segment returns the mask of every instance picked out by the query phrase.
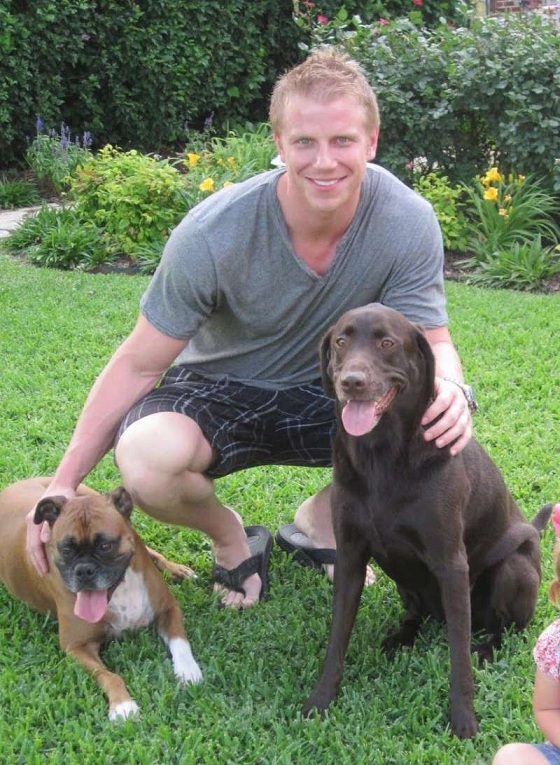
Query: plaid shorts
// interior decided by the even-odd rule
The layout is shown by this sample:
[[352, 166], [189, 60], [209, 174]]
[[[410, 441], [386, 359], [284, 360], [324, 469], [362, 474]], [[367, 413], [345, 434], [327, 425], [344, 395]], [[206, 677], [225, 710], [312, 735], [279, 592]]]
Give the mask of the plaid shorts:
[[175, 365], [165, 374], [159, 386], [134, 405], [122, 421], [116, 439], [135, 421], [152, 414], [162, 412], [178, 412], [191, 418], [198, 424], [217, 456], [206, 473], [210, 478], [218, 478], [246, 468], [267, 464], [315, 467], [328, 467], [332, 465], [331, 448], [336, 424], [334, 400], [326, 396], [319, 381], [313, 384], [280, 389], [264, 389], [232, 381], [226, 376], [217, 380], [209, 380], [181, 365]]
[[560, 749], [552, 744], [548, 743], [541, 744], [532, 744], [532, 746], [538, 750], [547, 760], [552, 765], [560, 765]]

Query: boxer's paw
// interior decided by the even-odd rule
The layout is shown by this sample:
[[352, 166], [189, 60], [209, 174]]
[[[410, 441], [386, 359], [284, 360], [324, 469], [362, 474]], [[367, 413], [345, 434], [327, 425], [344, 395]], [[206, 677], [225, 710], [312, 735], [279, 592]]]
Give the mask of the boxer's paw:
[[181, 638], [175, 638], [170, 640], [168, 646], [172, 657], [174, 673], [180, 683], [199, 683], [202, 679], [202, 673], [197, 663], [192, 654], [190, 644], [185, 640]]
[[139, 713], [139, 708], [136, 702], [131, 699], [130, 700], [119, 703], [110, 708], [109, 713], [109, 719], [112, 723], [133, 717], [138, 717]]

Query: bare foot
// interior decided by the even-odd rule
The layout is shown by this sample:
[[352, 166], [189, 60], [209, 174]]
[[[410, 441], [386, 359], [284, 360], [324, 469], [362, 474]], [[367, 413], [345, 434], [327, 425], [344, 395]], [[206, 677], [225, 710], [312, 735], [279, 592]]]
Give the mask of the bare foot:
[[[214, 583], [214, 591], [222, 596], [221, 603], [224, 607], [238, 609], [251, 607], [258, 604], [262, 587], [261, 577], [257, 574], [252, 574], [241, 583], [245, 593], [229, 589], [220, 583]], [[244, 530], [241, 516], [235, 511], [228, 507], [227, 509], [235, 516], [241, 531], [232, 542], [220, 545], [214, 543], [214, 553], [216, 562], [228, 570], [234, 569], [251, 555]]]

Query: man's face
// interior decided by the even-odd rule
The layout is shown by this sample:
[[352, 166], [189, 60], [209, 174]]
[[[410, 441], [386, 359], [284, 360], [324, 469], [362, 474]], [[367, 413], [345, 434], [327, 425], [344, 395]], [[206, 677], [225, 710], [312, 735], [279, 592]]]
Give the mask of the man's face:
[[366, 128], [365, 109], [351, 97], [341, 96], [327, 102], [320, 102], [313, 98], [296, 95], [289, 100], [285, 110], [282, 128], [274, 137], [281, 158], [285, 164], [289, 194], [301, 205], [305, 205], [310, 213], [329, 213], [346, 209], [353, 215], [359, 199], [361, 184], [365, 174], [367, 161], [374, 159], [379, 131]]

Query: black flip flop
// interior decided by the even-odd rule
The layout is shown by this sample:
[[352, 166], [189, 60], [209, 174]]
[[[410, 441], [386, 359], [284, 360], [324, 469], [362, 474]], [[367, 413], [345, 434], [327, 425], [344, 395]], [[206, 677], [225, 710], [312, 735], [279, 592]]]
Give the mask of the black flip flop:
[[318, 548], [313, 546], [309, 538], [293, 524], [287, 524], [279, 529], [275, 537], [276, 542], [280, 548], [289, 554], [292, 554], [295, 561], [304, 566], [318, 569], [322, 569], [325, 564], [334, 564], [336, 557], [336, 550], [331, 548]]
[[228, 589], [240, 592], [245, 594], [242, 584], [249, 576], [255, 573], [259, 574], [262, 584], [259, 600], [263, 600], [268, 595], [268, 569], [273, 540], [270, 532], [265, 526], [253, 525], [244, 528], [246, 534], [251, 556], [234, 569], [227, 569], [214, 562], [212, 574], [212, 580]]

